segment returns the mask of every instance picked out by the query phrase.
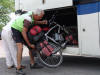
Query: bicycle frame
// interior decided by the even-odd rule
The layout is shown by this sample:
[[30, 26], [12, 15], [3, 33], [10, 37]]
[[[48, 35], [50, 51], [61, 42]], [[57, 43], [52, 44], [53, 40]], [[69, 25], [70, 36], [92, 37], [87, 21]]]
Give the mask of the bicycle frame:
[[61, 46], [61, 45], [48, 35], [54, 28], [58, 27], [58, 32], [60, 32], [60, 30], [61, 26], [55, 22], [57, 24], [51, 28], [50, 29], [47, 33], [45, 33], [46, 40], [50, 39], [52, 42], [60, 46]]

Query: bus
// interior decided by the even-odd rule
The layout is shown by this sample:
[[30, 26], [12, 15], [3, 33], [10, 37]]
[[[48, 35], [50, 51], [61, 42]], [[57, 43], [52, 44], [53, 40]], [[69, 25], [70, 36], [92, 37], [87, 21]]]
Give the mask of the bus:
[[63, 55], [68, 55], [83, 56], [96, 57], [100, 57], [100, 0], [15, 0], [15, 9], [17, 10], [21, 9], [22, 10], [29, 11], [33, 11], [38, 8], [45, 10], [46, 14], [47, 14], [48, 18], [53, 14], [56, 12], [58, 12], [57, 15], [57, 23], [61, 24], [62, 25], [66, 25], [66, 27], [68, 27], [74, 36], [75, 41], [71, 42], [67, 45], [66, 49], [63, 50]]

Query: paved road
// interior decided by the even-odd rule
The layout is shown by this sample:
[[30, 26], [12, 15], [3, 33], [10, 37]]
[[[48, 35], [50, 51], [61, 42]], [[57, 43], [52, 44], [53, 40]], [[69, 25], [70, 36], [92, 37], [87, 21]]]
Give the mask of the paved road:
[[[24, 55], [22, 63], [26, 65], [27, 68], [24, 70], [27, 74], [28, 75], [100, 75], [100, 59], [94, 58], [88, 58], [78, 57], [68, 56], [64, 56], [64, 60], [62, 64], [57, 68], [49, 68], [45, 67], [41, 69], [36, 69], [30, 70], [29, 65], [29, 57], [26, 49], [26, 52], [24, 49], [24, 53], [27, 55]], [[4, 52], [2, 48], [1, 43], [0, 44], [0, 75], [16, 75], [15, 73], [15, 69], [8, 70], [6, 67], [5, 61], [5, 57]]]

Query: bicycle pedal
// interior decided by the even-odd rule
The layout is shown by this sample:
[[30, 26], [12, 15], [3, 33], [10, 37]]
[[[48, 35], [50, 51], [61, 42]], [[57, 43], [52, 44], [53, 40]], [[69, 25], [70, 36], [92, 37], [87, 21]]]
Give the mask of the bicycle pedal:
[[67, 41], [60, 46], [64, 49], [65, 49], [67, 45], [68, 41]]

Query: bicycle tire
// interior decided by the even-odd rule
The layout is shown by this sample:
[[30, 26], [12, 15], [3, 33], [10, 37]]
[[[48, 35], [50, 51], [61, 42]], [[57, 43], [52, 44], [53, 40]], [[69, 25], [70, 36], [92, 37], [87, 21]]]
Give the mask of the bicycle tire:
[[[54, 49], [55, 52], [52, 53], [52, 55], [48, 56], [43, 55], [41, 52], [37, 52], [37, 55], [41, 63], [48, 67], [53, 68], [57, 67], [62, 63], [63, 59], [63, 58], [61, 49], [62, 48], [57, 45], [53, 43], [49, 42], [49, 43], [52, 47], [56, 47]], [[56, 60], [56, 58], [59, 58], [59, 60]], [[60, 55], [57, 54], [58, 52], [59, 54]], [[46, 59], [44, 59], [45, 56]], [[54, 62], [54, 60], [55, 60], [55, 61]]]

